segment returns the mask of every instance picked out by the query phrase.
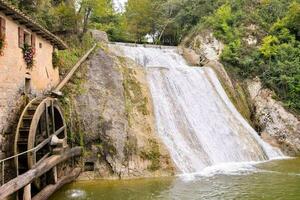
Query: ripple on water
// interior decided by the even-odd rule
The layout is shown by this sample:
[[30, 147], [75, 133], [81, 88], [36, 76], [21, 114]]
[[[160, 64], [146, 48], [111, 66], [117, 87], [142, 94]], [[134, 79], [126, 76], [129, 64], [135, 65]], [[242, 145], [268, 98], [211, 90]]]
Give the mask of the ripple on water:
[[72, 190], [67, 190], [66, 193], [66, 197], [67, 195], [68, 199], [75, 199], [77, 200], [86, 199], [86, 192], [82, 190], [74, 189], [70, 189]]

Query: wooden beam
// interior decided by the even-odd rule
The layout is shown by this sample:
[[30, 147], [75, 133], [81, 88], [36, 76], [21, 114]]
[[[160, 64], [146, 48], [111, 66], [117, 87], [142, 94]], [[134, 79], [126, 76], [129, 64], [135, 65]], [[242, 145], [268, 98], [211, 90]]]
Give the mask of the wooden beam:
[[70, 158], [77, 156], [80, 156], [82, 153], [82, 147], [76, 147], [66, 151], [63, 155], [55, 155], [50, 157], [43, 162], [39, 165], [31, 169], [25, 173], [13, 179], [1, 187], [0, 188], [0, 199], [4, 199], [8, 197], [19, 190], [23, 188], [32, 182], [35, 178], [39, 177], [47, 172], [60, 163], [65, 161]]
[[69, 81], [79, 67], [88, 57], [96, 47], [97, 46], [96, 44], [81, 58], [69, 72], [66, 76], [56, 87], [53, 92], [55, 94], [59, 94], [61, 89], [63, 88], [65, 84]]
[[63, 186], [75, 180], [79, 175], [81, 171], [81, 168], [76, 168], [68, 175], [61, 178], [57, 183], [53, 185], [49, 185], [46, 187], [40, 192], [31, 199], [33, 200], [45, 200], [49, 199], [52, 195], [53, 194]]

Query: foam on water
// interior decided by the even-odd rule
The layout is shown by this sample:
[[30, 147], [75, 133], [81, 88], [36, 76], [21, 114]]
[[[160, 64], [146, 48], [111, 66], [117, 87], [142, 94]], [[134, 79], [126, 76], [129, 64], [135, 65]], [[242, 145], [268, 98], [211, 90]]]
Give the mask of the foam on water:
[[[282, 156], [281, 152], [262, 141], [255, 131], [239, 113], [229, 99], [221, 85], [216, 75], [212, 69], [208, 67], [191, 67], [187, 65], [183, 57], [179, 55], [176, 48], [146, 48], [142, 46], [127, 46], [118, 44], [113, 46], [121, 50], [125, 56], [130, 58], [146, 68], [148, 82], [153, 100], [158, 133], [170, 152], [172, 158], [180, 171], [184, 174], [198, 173], [208, 174], [222, 170], [227, 171], [238, 171], [239, 166], [243, 172], [246, 162], [256, 162]], [[238, 164], [231, 163], [242, 162]]]
[[86, 199], [86, 192], [82, 190], [76, 189], [71, 189], [73, 190], [69, 190], [66, 192], [69, 199]]

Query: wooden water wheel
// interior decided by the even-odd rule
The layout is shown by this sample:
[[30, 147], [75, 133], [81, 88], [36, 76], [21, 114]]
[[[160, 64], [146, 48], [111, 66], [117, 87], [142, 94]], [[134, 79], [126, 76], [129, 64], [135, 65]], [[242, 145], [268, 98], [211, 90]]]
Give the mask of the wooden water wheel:
[[[24, 154], [20, 156], [15, 159], [15, 164], [17, 171], [17, 176], [27, 171], [47, 158], [51, 153], [51, 138], [55, 135], [60, 139], [66, 139], [66, 125], [60, 108], [58, 104], [57, 99], [48, 97], [44, 99], [38, 98], [31, 101], [25, 108], [20, 117], [16, 132], [14, 147], [14, 154], [16, 155], [28, 151], [30, 152]], [[34, 181], [34, 186], [36, 190], [39, 190], [48, 184], [47, 178], [49, 178], [49, 174], [45, 174]]]

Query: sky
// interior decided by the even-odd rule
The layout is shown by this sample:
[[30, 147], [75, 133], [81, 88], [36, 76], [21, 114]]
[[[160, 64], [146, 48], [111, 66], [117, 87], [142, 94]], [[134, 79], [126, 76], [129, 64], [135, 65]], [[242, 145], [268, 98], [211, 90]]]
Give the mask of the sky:
[[118, 11], [122, 11], [124, 8], [124, 6], [127, 1], [128, 0], [113, 0], [114, 2], [115, 7]]

